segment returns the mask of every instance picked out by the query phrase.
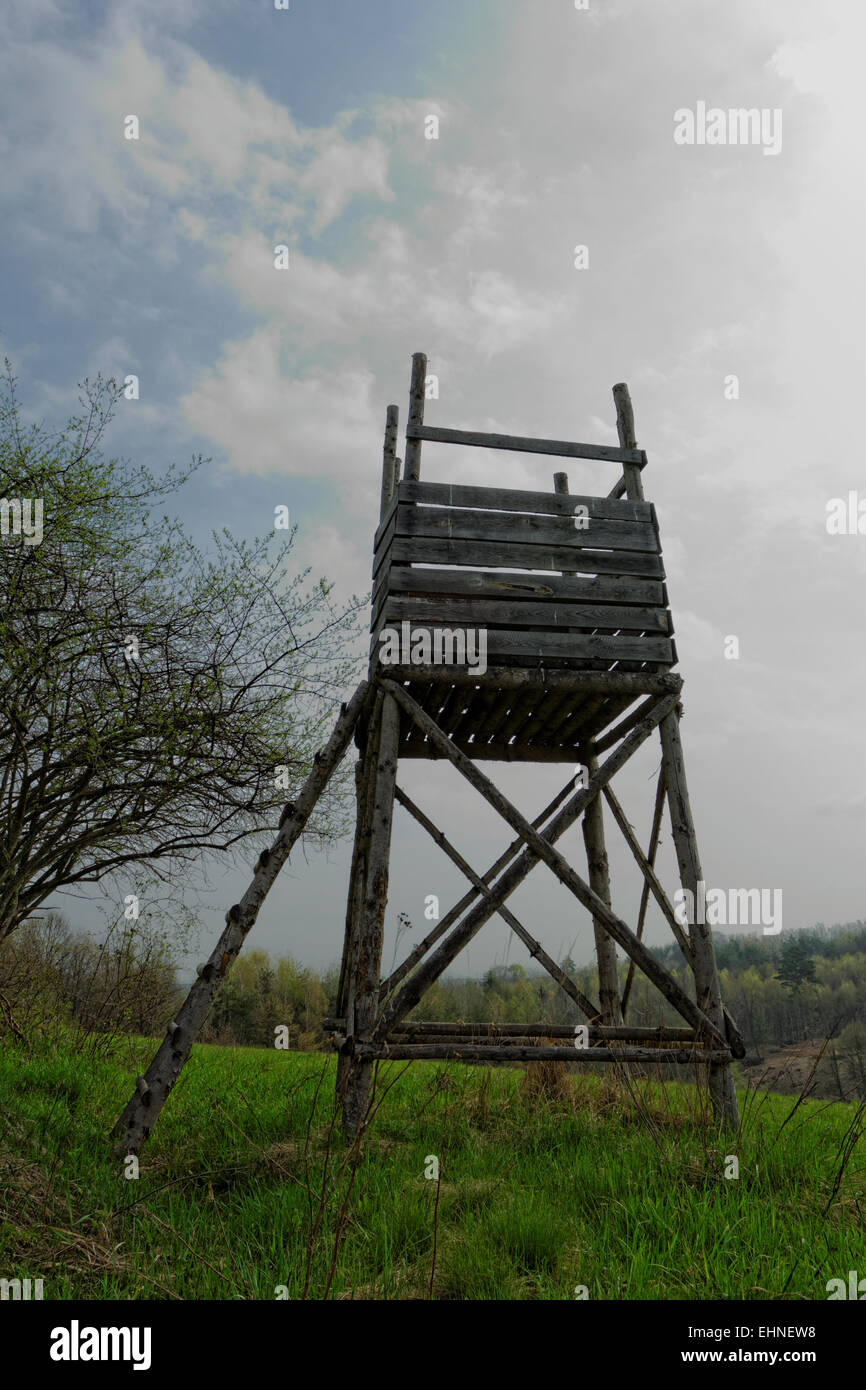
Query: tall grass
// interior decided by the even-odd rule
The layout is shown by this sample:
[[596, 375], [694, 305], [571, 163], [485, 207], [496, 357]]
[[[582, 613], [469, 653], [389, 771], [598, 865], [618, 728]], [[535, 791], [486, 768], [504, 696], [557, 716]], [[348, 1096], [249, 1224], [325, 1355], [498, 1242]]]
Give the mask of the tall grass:
[[[127, 1178], [106, 1137], [135, 1077], [152, 1054], [153, 1041], [125, 1038], [107, 1056], [85, 1057], [63, 1040], [0, 1047], [0, 1276], [44, 1278], [46, 1298], [274, 1299], [281, 1288], [289, 1298], [474, 1299], [570, 1299], [583, 1286], [591, 1299], [824, 1299], [827, 1280], [865, 1269], [863, 1107], [743, 1094], [743, 1125], [739, 1138], [719, 1138], [696, 1087], [627, 1077], [562, 1074], [553, 1095], [532, 1088], [519, 1068], [482, 1069], [433, 1063], [380, 1065], [374, 1114], [359, 1151], [347, 1150], [334, 1123], [332, 1058], [272, 1051], [197, 1046], [142, 1155], [139, 1178]], [[439, 1183], [424, 1178], [429, 1156], [439, 1159]]]

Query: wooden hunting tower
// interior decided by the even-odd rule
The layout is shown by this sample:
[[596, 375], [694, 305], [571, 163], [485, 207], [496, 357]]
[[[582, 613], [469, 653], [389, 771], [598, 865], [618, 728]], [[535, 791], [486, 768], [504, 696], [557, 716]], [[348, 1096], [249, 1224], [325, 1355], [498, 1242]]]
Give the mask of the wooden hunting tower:
[[[471, 1061], [579, 1060], [603, 1063], [659, 1061], [695, 1066], [707, 1079], [715, 1113], [728, 1126], [739, 1120], [730, 1062], [744, 1055], [742, 1039], [721, 998], [710, 928], [698, 920], [683, 928], [654, 870], [665, 800], [669, 811], [681, 883], [695, 903], [702, 871], [688, 796], [679, 727], [681, 690], [655, 510], [642, 491], [646, 454], [638, 448], [627, 386], [613, 386], [620, 447], [471, 432], [424, 425], [426, 356], [414, 355], [402, 472], [396, 453], [398, 409], [387, 409], [379, 528], [374, 540], [370, 666], [295, 802], [286, 807], [274, 845], [260, 857], [250, 889], [227, 916], [226, 928], [114, 1130], [121, 1151], [135, 1151], [146, 1138], [266, 894], [354, 734], [360, 753], [356, 766], [357, 816], [336, 1017], [325, 1022], [339, 1051], [337, 1082], [346, 1134], [356, 1134], [367, 1115], [373, 1068], [378, 1059], [449, 1058]], [[545, 1023], [505, 1025], [411, 1022], [412, 1008], [491, 916], [498, 913], [579, 1008], [586, 1021], [585, 1048], [576, 1054], [574, 1029]], [[469, 890], [384, 982], [380, 972], [394, 801], [416, 819], [468, 878]], [[553, 493], [420, 481], [421, 447], [427, 441], [620, 464], [623, 474], [606, 495], [574, 496], [564, 473], [555, 474]], [[479, 874], [397, 784], [399, 762], [409, 758], [445, 758], [498, 811], [517, 836], [487, 872]], [[507, 899], [541, 860], [589, 911], [594, 927], [600, 998], [589, 1001], [506, 906]], [[654, 731], [660, 735], [662, 756], [649, 843], [645, 853], [609, 783]], [[497, 788], [478, 765], [488, 760], [569, 764], [568, 783], [531, 823]], [[606, 802], [645, 879], [636, 931], [612, 911], [602, 804]], [[642, 943], [649, 894], [660, 905], [694, 977], [694, 1000]], [[682, 1018], [684, 1026], [649, 1028], [627, 1024], [627, 1003], [634, 967], [641, 969]], [[382, 633], [437, 636], [439, 660], [384, 663]], [[588, 867], [584, 880], [556, 849], [556, 842], [581, 815]], [[486, 670], [465, 661], [464, 638], [486, 633]], [[631, 958], [629, 978], [619, 990], [616, 945]]]

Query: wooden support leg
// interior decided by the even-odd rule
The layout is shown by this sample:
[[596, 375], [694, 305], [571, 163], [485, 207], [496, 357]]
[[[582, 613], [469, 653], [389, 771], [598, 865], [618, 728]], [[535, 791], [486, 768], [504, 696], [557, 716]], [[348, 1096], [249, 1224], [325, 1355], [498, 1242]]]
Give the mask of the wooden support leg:
[[336, 766], [344, 755], [371, 691], [365, 680], [343, 710], [328, 743], [315, 756], [314, 765], [295, 802], [286, 806], [277, 836], [270, 848], [263, 851], [254, 869], [253, 879], [242, 898], [227, 914], [226, 926], [206, 963], [199, 967], [198, 975], [144, 1076], [137, 1079], [135, 1090], [111, 1133], [119, 1142], [116, 1150], [121, 1154], [137, 1153], [151, 1132], [162, 1107], [192, 1049], [192, 1045], [210, 1009], [213, 998], [230, 969], [256, 919], [266, 895], [306, 825]]
[[[368, 727], [374, 732], [366, 737], [361, 755], [355, 769], [356, 793], [356, 826], [349, 884], [343, 954], [337, 1000], [337, 1013], [347, 1019], [347, 1033], [350, 1038], [354, 1033], [354, 977], [352, 971], [353, 954], [357, 949], [357, 935], [362, 912], [365, 893], [371, 823], [371, 804], [378, 750], [377, 735], [380, 724], [381, 696], [377, 693]], [[350, 1059], [344, 1052], [338, 1056], [336, 1086], [338, 1099], [343, 1102], [350, 1068]]]
[[[599, 993], [603, 1026], [619, 1026], [623, 1021], [619, 994], [616, 944], [601, 921], [594, 917], [593, 921], [599, 978]], [[590, 887], [607, 906], [611, 907], [610, 877], [604, 835], [602, 801], [599, 794], [587, 807], [582, 824], [588, 867], [588, 879]], [[598, 773], [598, 761], [594, 754], [586, 753], [585, 758], [589, 779]]]
[[[682, 886], [692, 894], [691, 903], [697, 903], [697, 884], [703, 878], [694, 824], [691, 813], [679, 727], [679, 709], [675, 708], [661, 721], [660, 729], [665, 777], [672, 829]], [[690, 924], [693, 966], [698, 1006], [721, 1032], [725, 1032], [725, 1021], [710, 926], [696, 921]], [[714, 1063], [709, 1068], [709, 1090], [715, 1114], [723, 1125], [733, 1128], [739, 1127], [740, 1117], [731, 1069], [729, 1063]]]
[[[375, 780], [371, 795], [369, 840], [362, 906], [352, 948], [347, 991], [348, 1010], [354, 1012], [354, 1038], [362, 1042], [369, 1040], [377, 1020], [383, 928], [387, 899], [390, 845], [398, 755], [400, 710], [393, 698], [387, 694], [382, 702], [377, 741], [378, 750], [374, 772]], [[343, 1131], [348, 1140], [355, 1136], [367, 1113], [373, 1066], [372, 1062], [351, 1056], [352, 1043], [347, 1042], [349, 1063], [344, 1075], [343, 1096]]]

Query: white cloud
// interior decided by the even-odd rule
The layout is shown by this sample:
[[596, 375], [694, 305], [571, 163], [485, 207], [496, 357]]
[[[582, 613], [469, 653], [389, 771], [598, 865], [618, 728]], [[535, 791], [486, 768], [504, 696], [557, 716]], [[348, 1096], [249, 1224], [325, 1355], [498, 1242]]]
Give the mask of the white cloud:
[[371, 403], [372, 373], [361, 368], [293, 379], [281, 365], [279, 332], [274, 328], [260, 329], [247, 340], [226, 345], [220, 362], [203, 376], [180, 403], [189, 426], [219, 442], [231, 466], [242, 474], [302, 476], [349, 482], [368, 481], [371, 492], [380, 480], [371, 476], [369, 461], [381, 447], [379, 413]]

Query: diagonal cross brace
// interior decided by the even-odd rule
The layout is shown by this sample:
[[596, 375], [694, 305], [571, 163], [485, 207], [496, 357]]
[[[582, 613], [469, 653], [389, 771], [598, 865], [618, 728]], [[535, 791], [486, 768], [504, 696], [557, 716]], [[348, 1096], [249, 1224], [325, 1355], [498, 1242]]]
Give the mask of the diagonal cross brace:
[[[427, 953], [460, 918], [463, 912], [474, 906], [480, 894], [474, 886], [462, 897], [411, 952], [380, 986], [380, 1002], [384, 1001], [419, 963]], [[490, 885], [501, 871], [511, 864], [521, 848], [523, 840], [519, 837], [512, 841], [489, 869], [481, 876], [485, 886]], [[537, 829], [544, 825], [573, 792], [573, 785], [570, 780], [535, 819], [532, 823]]]
[[[644, 892], [641, 902], [641, 913], [644, 909], [647, 894], [651, 891], [663, 913], [668, 921], [690, 968], [694, 971], [694, 954], [692, 946], [677, 919], [673, 908], [654, 870], [653, 863], [644, 853], [619, 802], [608, 785], [604, 790], [604, 795], [645, 879]], [[734, 1056], [738, 1058], [745, 1056], [745, 1044], [737, 1024], [723, 1002], [722, 1008], [727, 1038]], [[657, 846], [657, 825], [660, 821], [660, 805], [665, 793], [663, 775], [659, 782], [659, 789], [662, 795], [657, 800], [650, 848], [654, 858], [653, 846]], [[642, 922], [642, 917], [639, 926], [639, 935]]]
[[[460, 751], [434, 721], [401, 686], [383, 679], [381, 684], [448, 759], [522, 837], [536, 860], [543, 859], [560, 880], [603, 925], [613, 939], [636, 963], [686, 1021], [721, 1047], [728, 1047], [725, 1037], [630, 929], [592, 890], [548, 840], [541, 836], [495, 785]], [[677, 697], [669, 696], [659, 702], [647, 718], [658, 724], [674, 707]], [[381, 1036], [381, 1023], [375, 1034]]]
[[[403, 1018], [497, 909], [478, 901], [478, 891], [472, 888], [380, 987], [380, 1006], [389, 1000], [383, 1012], [386, 1032], [390, 1019]], [[587, 787], [575, 793], [570, 780], [532, 823], [535, 828], [544, 828], [545, 837], [552, 843], [565, 833], [592, 800], [654, 730], [664, 714], [660, 711], [649, 714], [622, 742], [590, 779]], [[496, 905], [501, 904], [520, 883], [537, 861], [537, 857], [526, 849], [522, 836], [518, 836], [483, 876], [484, 882], [491, 885], [496, 880]], [[417, 971], [398, 997], [393, 994], [397, 984], [418, 966]], [[426, 954], [447, 930], [448, 936], [430, 957]], [[383, 1028], [377, 1025], [376, 1036], [383, 1036]]]
[[[434, 951], [422, 961], [400, 992], [386, 1003], [373, 1038], [384, 1038], [392, 1026], [407, 1015], [430, 987], [490, 918], [498, 905], [506, 900], [523, 881], [540, 858], [533, 850], [525, 847], [513, 860], [509, 851], [498, 863], [510, 860], [492, 886], [492, 897], [475, 904]], [[665, 700], [633, 730], [590, 778], [588, 786], [573, 794], [551, 819], [543, 812], [545, 839], [552, 844], [569, 829], [592, 800], [652, 733], [665, 716], [669, 704]], [[567, 786], [556, 800], [560, 801], [567, 790]], [[485, 876], [488, 881], [498, 869]]]
[[[618, 825], [645, 879], [645, 890], [652, 893], [657, 903], [669, 924], [688, 964], [693, 967], [693, 954], [691, 944], [678, 921], [674, 910], [660, 881], [655, 873], [653, 865], [644, 853], [620, 804], [610, 787], [606, 787], [603, 793]], [[651, 850], [657, 841], [657, 835], [653, 835]], [[659, 816], [654, 815], [654, 830]]]
[[[600, 1008], [589, 1000], [504, 904], [499, 904], [496, 910], [527, 948], [533, 958], [537, 959], [569, 997], [576, 1003], [589, 1021], [595, 1022], [601, 1017]], [[398, 786], [395, 790], [396, 799], [428, 832], [437, 844], [486, 898], [492, 895], [488, 885], [473, 869], [447, 838]]]

